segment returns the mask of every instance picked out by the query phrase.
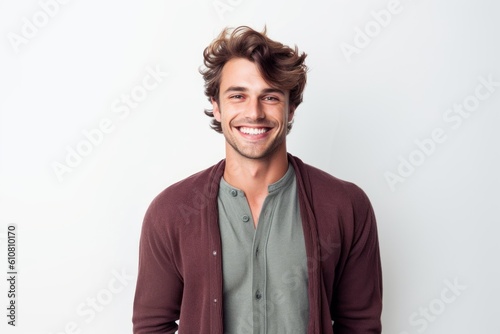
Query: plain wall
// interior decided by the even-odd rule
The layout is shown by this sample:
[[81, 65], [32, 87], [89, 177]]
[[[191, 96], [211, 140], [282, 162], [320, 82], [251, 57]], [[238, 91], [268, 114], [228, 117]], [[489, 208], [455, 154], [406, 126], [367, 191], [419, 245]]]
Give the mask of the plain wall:
[[[17, 225], [18, 312], [17, 329], [7, 325], [5, 314], [0, 325], [1, 333], [130, 333], [141, 224], [147, 206], [163, 188], [224, 158], [224, 137], [210, 130], [202, 109], [210, 106], [203, 93], [203, 81], [197, 70], [202, 63], [202, 51], [224, 26], [250, 25], [260, 31], [266, 24], [269, 36], [308, 53], [309, 76], [303, 103], [297, 110], [294, 127], [288, 138], [289, 152], [335, 176], [358, 184], [369, 195], [377, 215], [384, 279], [383, 333], [500, 333], [498, 321], [500, 289], [498, 205], [499, 201], [500, 47], [498, 39], [500, 3], [488, 0], [470, 1], [403, 0], [399, 1], [252, 1], [248, 0], [146, 1], [30, 1], [0, 3], [0, 246], [3, 272], [7, 276], [7, 225]], [[6, 306], [7, 280], [1, 279], [0, 290]], [[87, 154], [80, 159], [68, 156], [73, 149]], [[89, 147], [86, 133], [95, 139]], [[126, 94], [134, 96], [127, 107]], [[93, 129], [106, 132], [101, 138]]]

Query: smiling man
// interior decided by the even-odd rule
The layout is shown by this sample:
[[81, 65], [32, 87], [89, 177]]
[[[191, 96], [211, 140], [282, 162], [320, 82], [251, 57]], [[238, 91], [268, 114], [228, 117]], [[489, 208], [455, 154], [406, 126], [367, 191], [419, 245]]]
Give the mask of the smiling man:
[[260, 33], [247, 27], [240, 27], [233, 30], [225, 29], [204, 51], [204, 67], [201, 72], [205, 81], [205, 93], [213, 107], [204, 112], [212, 118], [211, 127], [225, 136], [226, 158], [217, 164], [167, 188], [154, 199], [146, 213], [141, 234], [139, 268], [133, 315], [134, 333], [245, 333], [333, 333], [337, 334], [381, 333], [382, 287], [381, 268], [375, 216], [367, 196], [354, 184], [340, 180], [303, 162], [287, 152], [286, 141], [296, 109], [301, 102], [306, 80], [305, 54], [268, 38], [265, 31]]

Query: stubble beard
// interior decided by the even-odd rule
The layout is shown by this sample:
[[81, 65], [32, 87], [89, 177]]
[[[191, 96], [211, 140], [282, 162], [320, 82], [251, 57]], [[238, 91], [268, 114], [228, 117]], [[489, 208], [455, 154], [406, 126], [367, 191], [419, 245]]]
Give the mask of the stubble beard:
[[255, 147], [242, 148], [238, 147], [237, 142], [231, 138], [225, 136], [227, 142], [233, 149], [239, 155], [248, 159], [256, 160], [260, 160], [268, 158], [272, 156], [281, 146], [284, 142], [285, 139], [281, 136], [276, 138], [271, 142], [269, 146], [265, 148]]
[[[233, 135], [233, 134], [229, 128], [226, 134], [223, 128], [223, 132], [226, 141], [238, 155], [248, 159], [257, 160], [265, 159], [271, 157], [282, 145], [285, 141], [286, 133], [279, 134], [277, 137], [273, 138], [271, 142], [267, 143], [267, 147], [263, 147], [263, 145], [259, 144], [255, 145], [251, 144], [246, 144], [244, 138], [239, 141], [234, 137], [239, 135], [237, 134]], [[271, 124], [264, 122], [256, 123], [252, 125], [260, 125], [263, 127], [269, 127]], [[232, 126], [233, 131], [239, 131], [236, 126]], [[273, 131], [277, 128], [276, 127], [272, 127]], [[239, 144], [242, 146], [247, 146], [245, 147], [240, 147]]]

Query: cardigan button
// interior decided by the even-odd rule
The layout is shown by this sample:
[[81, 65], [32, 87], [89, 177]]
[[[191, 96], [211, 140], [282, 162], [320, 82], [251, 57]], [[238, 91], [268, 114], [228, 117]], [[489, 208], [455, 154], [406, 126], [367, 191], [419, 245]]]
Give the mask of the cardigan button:
[[217, 299], [214, 299], [213, 302], [216, 303], [217, 303]]
[[217, 251], [214, 250], [212, 254], [214, 255], [212, 256], [216, 256], [217, 255]]

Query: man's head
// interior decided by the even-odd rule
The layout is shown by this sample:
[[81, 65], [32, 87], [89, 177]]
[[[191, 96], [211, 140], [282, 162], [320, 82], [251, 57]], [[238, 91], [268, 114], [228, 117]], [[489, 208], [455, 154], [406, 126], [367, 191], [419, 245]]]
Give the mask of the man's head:
[[242, 26], [232, 30], [226, 28], [221, 33], [204, 51], [204, 67], [200, 71], [205, 81], [205, 95], [215, 108], [211, 110], [205, 110], [205, 114], [213, 118], [211, 124], [212, 128], [216, 131], [222, 133], [223, 131], [221, 123], [214, 115], [215, 109], [219, 107], [220, 112], [221, 85], [224, 67], [229, 61], [239, 58], [252, 62], [256, 67], [262, 78], [269, 86], [285, 93], [288, 100], [287, 105], [290, 121], [287, 125], [287, 134], [292, 126], [292, 118], [295, 110], [302, 101], [303, 91], [305, 87], [307, 68], [304, 62], [306, 53], [299, 54], [297, 47], [291, 48], [268, 38], [265, 31], [260, 33], [246, 26]]

